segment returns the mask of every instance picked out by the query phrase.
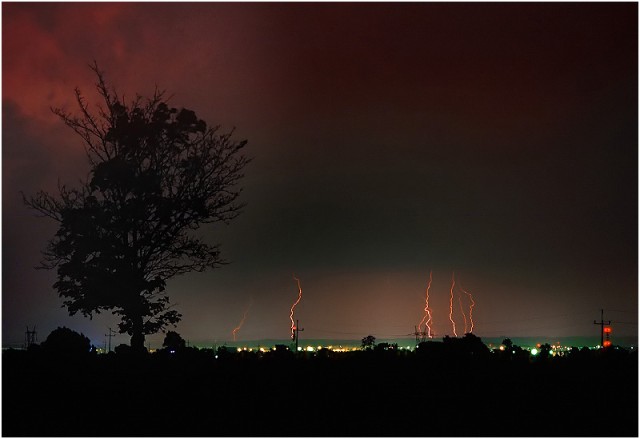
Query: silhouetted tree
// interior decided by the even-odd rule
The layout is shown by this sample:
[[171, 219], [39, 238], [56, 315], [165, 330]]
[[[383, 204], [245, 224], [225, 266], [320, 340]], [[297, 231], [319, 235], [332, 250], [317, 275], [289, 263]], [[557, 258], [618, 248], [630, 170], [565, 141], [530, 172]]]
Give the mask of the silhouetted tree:
[[167, 348], [167, 349], [175, 351], [182, 350], [185, 348], [186, 344], [185, 340], [175, 331], [168, 331], [164, 339], [163, 343], [163, 347]]
[[219, 222], [227, 223], [238, 215], [242, 205], [235, 203], [241, 191], [236, 186], [249, 159], [240, 153], [247, 141], [231, 141], [232, 132], [220, 133], [218, 127], [210, 127], [191, 110], [170, 108], [163, 92], [156, 90], [151, 98], [144, 100], [139, 96], [129, 104], [107, 85], [96, 63], [91, 67], [97, 77], [97, 89], [103, 101], [97, 115], [93, 114], [80, 91], [75, 91], [79, 112], [76, 116], [60, 108], [52, 110], [83, 139], [91, 173], [78, 189], [59, 185], [56, 196], [40, 190], [35, 196], [23, 197], [28, 206], [59, 223], [59, 229], [43, 252], [42, 268], [57, 269], [57, 279], [54, 286], [71, 316], [79, 312], [88, 317], [106, 310], [121, 316], [119, 331], [131, 335], [131, 349], [144, 350], [145, 335], [155, 333], [180, 320], [181, 315], [173, 309], [165, 292], [166, 281], [174, 276], [216, 267], [224, 263], [218, 245], [211, 245], [192, 233], [202, 225]]
[[471, 333], [466, 333], [461, 340], [465, 351], [475, 356], [484, 356], [490, 353], [489, 348], [482, 342], [481, 338]]
[[545, 359], [549, 358], [549, 357], [551, 353], [551, 346], [549, 343], [545, 343], [540, 346], [539, 351], [539, 355], [538, 353], [539, 358]]
[[50, 333], [45, 341], [41, 345], [42, 350], [48, 353], [79, 355], [85, 355], [90, 353], [91, 347], [90, 340], [82, 334], [65, 327], [59, 327]]
[[376, 338], [372, 335], [368, 335], [362, 339], [362, 348], [365, 349], [370, 349], [374, 347]]

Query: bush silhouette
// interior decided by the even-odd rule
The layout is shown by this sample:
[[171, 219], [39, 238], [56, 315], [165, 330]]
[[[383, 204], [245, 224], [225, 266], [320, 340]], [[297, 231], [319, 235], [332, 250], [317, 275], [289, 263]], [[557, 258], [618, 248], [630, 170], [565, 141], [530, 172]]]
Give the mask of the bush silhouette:
[[46, 340], [41, 345], [43, 351], [48, 353], [59, 354], [82, 355], [90, 354], [91, 348], [90, 340], [82, 334], [65, 327], [59, 327], [50, 333]]

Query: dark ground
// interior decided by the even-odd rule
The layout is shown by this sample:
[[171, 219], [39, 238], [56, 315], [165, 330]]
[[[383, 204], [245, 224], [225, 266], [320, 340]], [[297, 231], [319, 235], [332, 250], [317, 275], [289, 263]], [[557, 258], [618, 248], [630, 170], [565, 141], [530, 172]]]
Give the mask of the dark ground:
[[140, 358], [126, 354], [77, 357], [54, 357], [26, 351], [4, 351], [2, 358], [2, 436], [388, 436], [638, 436], [638, 366], [636, 353], [622, 352], [596, 353], [588, 356], [524, 360], [491, 355], [480, 358], [442, 357], [396, 352], [325, 353], [303, 358], [286, 355], [231, 355], [215, 359], [212, 352], [189, 350], [181, 353], [144, 355]]

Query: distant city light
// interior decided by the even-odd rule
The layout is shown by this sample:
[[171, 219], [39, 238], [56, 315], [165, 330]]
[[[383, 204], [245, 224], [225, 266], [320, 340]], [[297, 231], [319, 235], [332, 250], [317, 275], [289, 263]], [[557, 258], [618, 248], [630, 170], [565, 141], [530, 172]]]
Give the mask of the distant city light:
[[538, 354], [538, 350], [536, 348], [532, 348], [534, 349], [531, 349], [531, 354], [535, 356], [536, 355]]

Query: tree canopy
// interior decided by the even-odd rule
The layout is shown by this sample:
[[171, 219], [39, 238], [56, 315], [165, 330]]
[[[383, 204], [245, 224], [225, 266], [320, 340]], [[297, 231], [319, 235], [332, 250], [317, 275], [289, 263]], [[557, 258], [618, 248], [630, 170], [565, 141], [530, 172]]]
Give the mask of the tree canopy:
[[89, 354], [91, 346], [90, 340], [82, 334], [65, 327], [58, 327], [49, 334], [47, 338], [42, 344], [42, 349], [46, 352], [56, 354]]
[[162, 346], [168, 349], [173, 351], [177, 351], [185, 348], [186, 344], [185, 340], [175, 331], [168, 331], [165, 336]]
[[237, 185], [249, 160], [242, 152], [247, 141], [232, 141], [233, 131], [222, 133], [219, 126], [210, 127], [190, 109], [170, 107], [164, 92], [157, 89], [150, 98], [137, 97], [128, 103], [106, 84], [103, 74], [95, 63], [91, 67], [97, 78], [97, 89], [102, 100], [97, 113], [91, 111], [81, 91], [76, 88], [75, 93], [79, 111], [76, 115], [60, 108], [53, 109], [63, 122], [82, 138], [90, 168], [89, 176], [75, 188], [59, 185], [57, 195], [41, 191], [24, 199], [26, 204], [41, 214], [58, 222], [60, 227], [43, 252], [42, 268], [57, 269], [57, 279], [54, 286], [71, 316], [79, 312], [88, 317], [107, 310], [120, 316], [119, 331], [131, 335], [131, 347], [144, 349], [144, 337], [179, 321], [181, 316], [170, 304], [165, 288], [167, 280], [175, 276], [216, 267], [224, 263], [219, 246], [193, 234], [200, 226], [219, 222], [227, 224], [239, 214], [243, 205], [237, 202], [241, 190]]
[[367, 349], [371, 349], [375, 346], [375, 342], [376, 338], [372, 335], [367, 335], [369, 336], [364, 337], [361, 342], [362, 348]]

